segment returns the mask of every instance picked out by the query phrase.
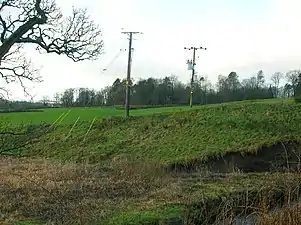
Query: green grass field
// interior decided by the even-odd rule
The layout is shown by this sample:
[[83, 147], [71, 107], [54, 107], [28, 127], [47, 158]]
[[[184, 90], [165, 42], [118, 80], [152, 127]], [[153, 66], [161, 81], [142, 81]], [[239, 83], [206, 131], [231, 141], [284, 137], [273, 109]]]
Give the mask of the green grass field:
[[[107, 107], [97, 107], [93, 108], [53, 108], [45, 109], [41, 112], [24, 112], [4, 113], [0, 114], [0, 120], [8, 122], [13, 125], [26, 124], [37, 124], [44, 123], [51, 124], [55, 122], [59, 118], [61, 118], [57, 121], [61, 124], [73, 124], [79, 116], [81, 121], [91, 121], [95, 118], [100, 119], [107, 117], [116, 116], [124, 116], [124, 110]], [[159, 108], [139, 109], [131, 110], [130, 114], [133, 116], [150, 115], [150, 114], [159, 113], [181, 111], [186, 111], [190, 109], [189, 107], [167, 107], [165, 108]]]
[[[37, 125], [43, 123], [51, 124], [55, 122], [61, 124], [72, 124], [80, 117], [79, 121], [91, 121], [95, 118], [98, 120], [103, 118], [115, 116], [124, 116], [124, 110], [111, 107], [94, 107], [88, 108], [52, 108], [44, 109], [40, 112], [24, 112], [2, 113], [0, 115], [0, 121], [8, 123], [12, 125], [29, 124], [33, 124]], [[187, 106], [181, 106], [177, 107], [161, 107], [157, 108], [137, 109], [130, 111], [131, 116], [137, 116], [150, 115], [160, 113], [168, 113], [186, 111], [191, 110], [191, 108]], [[268, 100], [254, 101], [257, 103], [275, 104], [284, 103], [292, 103], [292, 100], [284, 100]], [[226, 103], [225, 105], [241, 104], [255, 102], [253, 101], [243, 101], [245, 102], [231, 103]], [[194, 106], [193, 109], [197, 109], [203, 106]]]
[[[251, 191], [259, 192], [266, 189], [268, 193], [264, 198], [276, 199], [269, 194], [290, 190], [294, 184], [298, 188], [301, 181], [300, 173], [290, 174], [281, 173], [229, 174], [224, 177], [210, 176], [211, 171], [197, 171], [190, 173], [184, 170], [179, 172], [170, 170], [172, 164], [183, 165], [196, 162], [201, 163], [206, 162], [210, 157], [224, 156], [232, 152], [244, 153], [248, 152], [253, 153], [280, 143], [301, 142], [301, 105], [289, 100], [263, 100], [261, 101], [248, 101], [195, 107], [191, 109], [187, 107], [161, 108], [137, 110], [131, 110], [132, 118], [123, 118], [124, 111], [111, 108], [98, 108], [50, 109], [41, 112], [0, 114], [0, 118], [11, 123], [12, 130], [19, 129], [18, 125], [25, 124], [21, 129], [29, 131], [23, 135], [3, 135], [1, 148], [10, 148], [23, 142], [35, 140], [35, 131], [39, 132], [45, 129], [49, 132], [24, 148], [10, 151], [14, 159], [0, 158], [0, 178], [5, 184], [0, 189], [0, 202], [6, 202], [0, 209], [0, 216], [13, 214], [15, 219], [37, 219], [43, 224], [46, 221], [64, 220], [75, 223], [84, 221], [88, 224], [125, 224], [174, 224], [161, 222], [171, 218], [187, 218], [186, 212], [193, 213], [192, 217], [207, 219], [206, 213], [198, 208], [207, 203], [212, 206], [211, 210], [221, 205], [222, 197], [226, 198], [232, 193], [245, 193]], [[40, 213], [48, 212], [46, 219], [39, 219]], [[25, 159], [15, 159], [17, 156], [26, 156]], [[14, 174], [22, 174], [25, 179]], [[23, 197], [15, 198], [16, 193]], [[64, 208], [64, 214], [58, 214]], [[49, 125], [38, 125], [45, 122]], [[245, 198], [236, 197], [240, 201]], [[96, 122], [91, 123], [96, 116]], [[79, 116], [80, 120], [74, 124]], [[290, 176], [291, 183], [287, 182]], [[35, 182], [30, 182], [31, 177]], [[35, 224], [30, 222], [24, 224]]]
[[[129, 157], [137, 159], [147, 159], [166, 164], [181, 163], [188, 163], [195, 160], [205, 160], [211, 156], [219, 156], [231, 152], [254, 152], [263, 147], [271, 146], [280, 142], [295, 141], [301, 140], [301, 103], [277, 101], [244, 102], [205, 106], [192, 109], [186, 108], [175, 108], [139, 110], [133, 110], [131, 114], [144, 115], [127, 119], [123, 117], [115, 117], [98, 120], [91, 126], [92, 119], [99, 113], [105, 118], [105, 112], [109, 113], [109, 109], [75, 109], [68, 114], [64, 123], [57, 125], [54, 131], [45, 136], [43, 140], [23, 152], [31, 156], [44, 156], [67, 160], [86, 160], [90, 162], [97, 162], [101, 160], [109, 160], [115, 157]], [[44, 117], [52, 122], [62, 111], [50, 110], [45, 112]], [[36, 113], [36, 123], [43, 119], [43, 113]], [[79, 115], [86, 118], [74, 125], [74, 122]], [[172, 113], [153, 113], [156, 112], [165, 112], [172, 111]], [[123, 113], [117, 111], [112, 110], [113, 113]], [[16, 114], [21, 117], [24, 113]], [[14, 115], [8, 115], [12, 119]]]

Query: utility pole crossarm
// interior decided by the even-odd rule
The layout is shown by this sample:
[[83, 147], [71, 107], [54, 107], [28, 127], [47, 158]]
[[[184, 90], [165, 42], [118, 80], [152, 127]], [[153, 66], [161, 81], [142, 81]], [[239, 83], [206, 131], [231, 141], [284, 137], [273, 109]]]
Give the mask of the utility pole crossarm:
[[190, 90], [191, 88], [190, 93], [190, 107], [192, 107], [193, 103], [193, 87], [194, 83], [195, 67], [196, 64], [195, 61], [196, 50], [207, 50], [207, 48], [201, 47], [184, 47], [185, 50], [193, 50], [192, 68], [191, 85]]
[[136, 34], [143, 34], [140, 32], [134, 32], [130, 31], [132, 32], [122, 32], [120, 33], [127, 34], [131, 34], [129, 33]]

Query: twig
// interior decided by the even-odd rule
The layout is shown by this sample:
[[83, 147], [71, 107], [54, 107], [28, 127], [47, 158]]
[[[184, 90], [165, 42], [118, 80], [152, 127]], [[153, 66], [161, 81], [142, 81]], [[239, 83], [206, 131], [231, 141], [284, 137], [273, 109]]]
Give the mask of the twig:
[[286, 156], [287, 170], [290, 171], [290, 168], [288, 160], [288, 155], [286, 147], [282, 141], [281, 143], [285, 151]]

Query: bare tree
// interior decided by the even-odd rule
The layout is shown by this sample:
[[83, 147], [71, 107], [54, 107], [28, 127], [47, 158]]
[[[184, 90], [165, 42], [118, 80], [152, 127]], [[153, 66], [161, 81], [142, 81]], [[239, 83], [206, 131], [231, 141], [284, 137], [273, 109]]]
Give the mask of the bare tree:
[[280, 81], [283, 77], [284, 76], [283, 73], [279, 72], [275, 72], [271, 77], [271, 82], [272, 80], [275, 90], [275, 97], [278, 97], [279, 95], [279, 87]]
[[257, 84], [256, 82], [256, 88], [258, 89], [262, 87], [263, 87], [265, 81], [264, 79], [264, 75], [263, 70], [259, 70], [257, 74], [256, 80]]
[[60, 100], [61, 98], [60, 93], [55, 93], [54, 96], [54, 101], [56, 105], [60, 104]]
[[44, 94], [42, 101], [42, 103], [46, 106], [49, 102], [49, 97], [45, 95]]
[[36, 49], [40, 52], [53, 53], [60, 55], [65, 55], [70, 58], [75, 62], [86, 60], [92, 60], [97, 59], [99, 55], [103, 53], [103, 41], [100, 39], [102, 31], [87, 14], [86, 9], [73, 9], [72, 15], [64, 18], [60, 10], [57, 6], [54, 0], [0, 0], [0, 90], [7, 90], [1, 84], [1, 79], [7, 84], [15, 82], [19, 83], [26, 91], [23, 81], [41, 81], [41, 77], [38, 76], [38, 71], [33, 68], [30, 60], [27, 60], [22, 50], [25, 44], [31, 44], [36, 45]]
[[296, 93], [296, 89], [298, 84], [298, 78], [301, 73], [301, 70], [292, 70], [286, 73], [286, 79], [291, 85], [293, 89], [293, 94], [295, 97]]

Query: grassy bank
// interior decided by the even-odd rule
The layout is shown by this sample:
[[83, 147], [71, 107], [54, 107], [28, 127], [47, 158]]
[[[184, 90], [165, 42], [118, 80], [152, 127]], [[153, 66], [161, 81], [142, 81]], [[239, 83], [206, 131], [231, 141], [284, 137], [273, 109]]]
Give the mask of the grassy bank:
[[[81, 161], [96, 163], [100, 161], [123, 157], [136, 160], [153, 161], [165, 164], [180, 164], [192, 162], [196, 160], [205, 160], [213, 156], [220, 156], [232, 152], [255, 152], [263, 148], [267, 148], [281, 142], [301, 141], [301, 121], [301, 104], [287, 103], [246, 102], [233, 104], [207, 106], [188, 111], [134, 117], [127, 119], [120, 117], [105, 118], [101, 121], [89, 122], [80, 122], [76, 124], [62, 125], [44, 128], [52, 131], [42, 137], [40, 142], [36, 143], [23, 151], [22, 155], [50, 157], [62, 160]], [[20, 136], [10, 137], [6, 137], [20, 144]]]
[[[286, 202], [288, 197], [292, 200], [298, 198], [301, 178], [299, 173], [238, 173], [216, 174], [211, 171], [197, 170], [193, 172], [170, 170], [170, 165], [183, 165], [196, 162], [201, 163], [211, 160], [215, 163], [220, 155], [226, 157], [231, 153], [243, 154], [269, 151], [278, 155], [280, 146], [282, 153], [286, 153], [282, 166], [290, 165], [292, 160], [288, 154], [291, 146], [286, 143], [297, 143], [301, 141], [301, 105], [288, 101], [275, 101], [244, 102], [205, 106], [194, 109], [142, 115], [145, 111], [135, 110], [139, 115], [126, 119], [122, 117], [109, 117], [103, 116], [101, 120], [81, 120], [77, 122], [36, 125], [26, 124], [20, 128], [17, 122], [11, 127], [2, 123], [4, 129], [0, 137], [2, 154], [7, 154], [12, 156], [0, 158], [0, 178], [2, 182], [0, 188], [0, 219], [11, 225], [16, 221], [28, 220], [25, 224], [45, 223], [68, 224], [198, 224], [209, 224], [217, 218], [227, 218], [231, 215], [236, 215], [242, 207], [249, 213], [249, 209], [261, 210]], [[266, 220], [272, 221], [275, 216], [265, 216]], [[265, 161], [262, 155], [257, 155], [258, 160]], [[217, 213], [217, 209], [223, 211], [223, 216]], [[294, 149], [301, 153], [297, 144]], [[265, 172], [269, 172], [269, 167], [265, 167]]]

